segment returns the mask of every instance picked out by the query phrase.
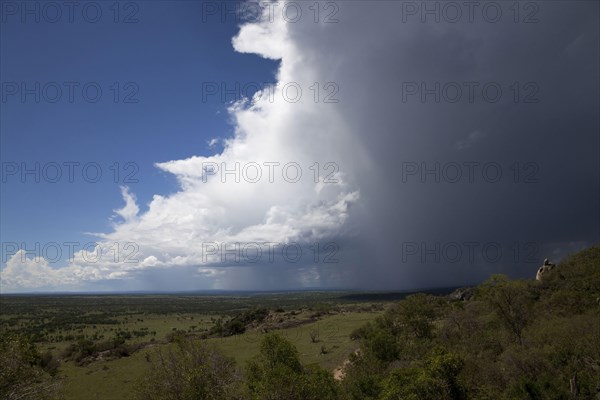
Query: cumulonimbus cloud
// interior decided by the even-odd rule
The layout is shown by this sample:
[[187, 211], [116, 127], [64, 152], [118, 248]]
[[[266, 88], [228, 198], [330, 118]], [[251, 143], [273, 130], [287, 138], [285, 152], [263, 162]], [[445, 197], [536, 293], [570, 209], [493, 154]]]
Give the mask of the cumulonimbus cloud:
[[[302, 53], [294, 44], [288, 30], [289, 25], [280, 17], [273, 20], [268, 18], [241, 26], [239, 33], [232, 41], [236, 51], [280, 60], [276, 84], [232, 105], [228, 110], [235, 122], [235, 136], [228, 139], [221, 138], [224, 147], [222, 152], [206, 157], [201, 156], [156, 163], [156, 167], [175, 176], [181, 186], [178, 192], [167, 196], [155, 195], [144, 212], [140, 212], [135, 195], [127, 187], [121, 188], [125, 205], [115, 211], [114, 231], [97, 235], [100, 239], [94, 251], [101, 256], [91, 262], [79, 252], [62, 268], [51, 268], [45, 260], [28, 258], [20, 252], [11, 258], [2, 273], [3, 289], [19, 289], [84, 287], [87, 281], [122, 279], [147, 269], [184, 267], [198, 269], [200, 279], [218, 281], [226, 271], [215, 268], [235, 266], [236, 260], [224, 258], [214, 247], [241, 246], [247, 244], [260, 245], [265, 254], [289, 243], [302, 246], [333, 240], [343, 233], [353, 204], [359, 201], [359, 191], [349, 175], [343, 168], [347, 160], [342, 159], [347, 133], [337, 103], [323, 104], [314, 98], [309, 89], [317, 78], [311, 66], [302, 60]], [[297, 267], [297, 281], [301, 285], [309, 266]], [[135, 257], [124, 257], [129, 246], [135, 248]], [[230, 276], [231, 284], [219, 286], [244, 287]], [[286, 90], [296, 90], [291, 99]], [[115, 256], [114, 247], [119, 249], [121, 257]]]
[[[541, 2], [525, 10], [507, 2], [458, 3], [348, 1], [319, 3], [319, 14], [312, 2], [294, 2], [303, 17], [293, 22], [281, 12], [283, 5], [268, 7], [268, 18], [243, 25], [233, 41], [234, 50], [281, 61], [275, 85], [231, 106], [229, 112], [236, 126], [233, 138], [219, 138], [224, 150], [211, 156], [158, 162], [156, 167], [177, 177], [181, 189], [172, 195], [155, 195], [145, 212], [140, 212], [133, 193], [123, 188], [124, 207], [116, 211], [114, 231], [101, 235], [97, 251], [108, 256], [103, 262], [89, 263], [90, 254], [78, 252], [67, 268], [54, 269], [41, 260], [38, 266], [15, 255], [2, 272], [3, 286], [33, 288], [41, 282], [50, 287], [62, 280], [70, 285], [109, 279], [141, 282], [163, 269], [160, 282], [182, 271], [194, 271], [177, 282], [232, 289], [355, 286], [392, 289], [476, 283], [494, 272], [530, 277], [544, 258], [559, 259], [567, 253], [598, 241], [598, 143], [599, 75], [597, 2]], [[340, 263], [324, 264], [310, 261], [239, 265], [212, 252], [207, 259], [205, 244], [264, 243], [340, 244], [339, 249], [318, 249], [339, 254]], [[137, 244], [136, 262], [112, 262], [116, 242], [122, 255], [128, 242]], [[505, 251], [497, 261], [487, 262], [480, 251], [490, 244]], [[500, 179], [490, 182], [480, 168], [488, 163], [501, 172]], [[463, 256], [451, 261], [436, 249], [461, 249]], [[474, 175], [459, 166], [477, 165]], [[447, 165], [456, 173], [450, 179], [445, 173]], [[465, 256], [472, 247], [478, 252], [473, 258]]]

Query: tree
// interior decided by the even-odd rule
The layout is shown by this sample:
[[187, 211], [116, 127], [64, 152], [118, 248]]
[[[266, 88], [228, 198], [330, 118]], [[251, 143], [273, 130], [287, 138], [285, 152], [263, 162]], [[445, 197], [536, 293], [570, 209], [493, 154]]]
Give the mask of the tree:
[[504, 275], [493, 275], [490, 279], [480, 286], [479, 290], [479, 294], [483, 299], [492, 309], [503, 324], [514, 337], [519, 344], [522, 344], [522, 335], [524, 327], [532, 320], [533, 300], [531, 293], [528, 289], [528, 283], [524, 281], [511, 281]]
[[268, 400], [333, 400], [338, 398], [338, 389], [331, 373], [317, 366], [313, 366], [306, 368], [301, 365], [298, 352], [293, 344], [276, 333], [268, 333], [261, 341], [259, 354], [249, 361], [246, 368], [247, 382], [248, 388], [253, 399]]
[[372, 329], [369, 333], [363, 340], [362, 345], [365, 352], [369, 352], [375, 356], [379, 360], [386, 362], [391, 362], [399, 357], [399, 351], [396, 339], [388, 330], [382, 329]]
[[166, 352], [158, 351], [150, 358], [158, 361], [151, 363], [150, 371], [139, 381], [136, 390], [136, 398], [146, 400], [162, 399], [171, 400], [203, 399], [208, 400], [226, 400], [234, 398], [239, 386], [239, 378], [233, 359], [224, 356], [215, 349], [210, 347], [203, 342], [186, 339], [176, 342], [176, 348]]
[[371, 400], [378, 399], [383, 387], [383, 374], [386, 368], [386, 364], [369, 352], [362, 351], [357, 354], [353, 352], [349, 357], [349, 362], [345, 369], [345, 375], [342, 384], [345, 399], [358, 400]]
[[436, 317], [435, 305], [431, 296], [421, 293], [409, 296], [398, 304], [396, 317], [404, 332], [418, 339], [430, 339], [433, 334], [433, 322]]
[[421, 366], [417, 365], [406, 368], [399, 368], [393, 371], [382, 394], [382, 400], [462, 400], [466, 398], [466, 391], [459, 379], [459, 374], [464, 366], [464, 361], [458, 355], [437, 347]]
[[339, 388], [331, 373], [317, 365], [312, 365], [305, 367], [304, 374], [302, 381], [301, 391], [302, 399], [319, 400], [334, 400], [339, 398]]
[[10, 333], [1, 333], [0, 338], [0, 398], [10, 400], [37, 400], [52, 399], [57, 397], [59, 386], [58, 381], [42, 368], [44, 364], [49, 365], [38, 352], [34, 344], [27, 338], [21, 335]]
[[310, 335], [311, 343], [318, 343], [319, 341], [319, 334], [318, 330], [315, 329], [310, 332]]

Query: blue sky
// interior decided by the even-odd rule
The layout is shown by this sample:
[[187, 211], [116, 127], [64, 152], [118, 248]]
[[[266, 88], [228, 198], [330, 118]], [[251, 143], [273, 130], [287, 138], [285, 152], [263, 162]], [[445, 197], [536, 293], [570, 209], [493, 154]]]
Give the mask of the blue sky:
[[[234, 133], [221, 95], [202, 95], [203, 84], [213, 82], [233, 89], [237, 84], [273, 82], [278, 62], [252, 55], [234, 52], [231, 43], [241, 21], [230, 15], [223, 20], [219, 15], [207, 15], [200, 2], [182, 1], [133, 2], [138, 8], [121, 7], [121, 21], [129, 16], [139, 22], [115, 23], [113, 3], [101, 2], [103, 15], [97, 24], [88, 22], [75, 10], [73, 24], [68, 21], [68, 9], [62, 8], [63, 18], [56, 23], [46, 22], [41, 9], [39, 24], [31, 14], [23, 24], [19, 15], [4, 15], [1, 34], [1, 79], [4, 84], [25, 82], [31, 88], [39, 81], [42, 88], [49, 83], [58, 82], [63, 92], [58, 103], [50, 103], [43, 96], [38, 104], [32, 94], [22, 102], [19, 94], [6, 96], [1, 113], [1, 156], [4, 163], [24, 163], [28, 168], [52, 162], [61, 164], [63, 178], [57, 183], [51, 183], [42, 178], [38, 185], [33, 175], [27, 175], [24, 183], [19, 174], [6, 176], [1, 193], [2, 215], [1, 234], [3, 242], [24, 242], [32, 248], [36, 242], [86, 242], [96, 240], [83, 232], [105, 232], [110, 229], [108, 219], [122, 202], [119, 186], [125, 183], [134, 190], [142, 206], [155, 194], [167, 194], [177, 189], [174, 177], [156, 170], [153, 163], [212, 153], [206, 142], [211, 139], [231, 137]], [[82, 176], [82, 166], [91, 162], [99, 164], [103, 174], [97, 183], [88, 183]], [[84, 84], [99, 83], [103, 95], [97, 103], [88, 102], [81, 91]], [[80, 162], [81, 166], [74, 166], [75, 176], [72, 184], [67, 180], [68, 167], [63, 162]], [[63, 82], [76, 82], [72, 104], [68, 97], [69, 87]], [[226, 102], [236, 100], [235, 95], [227, 93]], [[123, 103], [127, 94], [134, 101], [138, 103]], [[115, 90], [120, 90], [121, 98], [115, 103]], [[89, 169], [90, 180], [94, 180], [95, 168]], [[115, 179], [115, 162], [121, 175]], [[248, 85], [248, 94], [252, 94], [253, 85]], [[96, 97], [91, 87], [90, 99]], [[51, 99], [55, 92], [48, 92]]]
[[[531, 279], [545, 257], [557, 262], [569, 254], [600, 242], [600, 56], [599, 2], [582, 1], [461, 3], [455, 2], [356, 1], [280, 2], [182, 1], [82, 2], [71, 11], [65, 3], [0, 1], [0, 72], [1, 240], [0, 288], [2, 292], [328, 288], [407, 289], [474, 284], [496, 273]], [[21, 169], [40, 167], [40, 183]], [[81, 246], [93, 241], [101, 257], [90, 259], [92, 249]], [[52, 184], [57, 164], [63, 177]], [[54, 242], [64, 254], [55, 261]], [[70, 260], [66, 243], [76, 243]], [[125, 256], [134, 243], [135, 260]], [[263, 257], [248, 256], [250, 249]]]

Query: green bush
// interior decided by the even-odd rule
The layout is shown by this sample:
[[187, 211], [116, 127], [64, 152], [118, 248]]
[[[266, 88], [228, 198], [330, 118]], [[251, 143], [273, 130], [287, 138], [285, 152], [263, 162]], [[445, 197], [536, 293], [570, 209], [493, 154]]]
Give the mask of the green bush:
[[260, 353], [248, 362], [246, 367], [247, 385], [249, 393], [252, 399], [263, 400], [331, 400], [338, 399], [339, 395], [338, 387], [331, 373], [317, 366], [303, 367], [300, 362], [298, 352], [294, 345], [282, 337], [274, 333], [270, 333], [264, 336], [260, 344]]
[[55, 366], [52, 362], [52, 357], [47, 354], [40, 355], [32, 341], [23, 336], [12, 333], [1, 333], [0, 338], [0, 398], [8, 400], [42, 400], [58, 398], [59, 382], [48, 372], [49, 366], [52, 373]]
[[239, 389], [239, 377], [233, 359], [224, 356], [215, 349], [210, 347], [202, 341], [187, 339], [177, 342], [175, 349], [166, 352], [158, 351], [149, 357], [151, 366], [149, 372], [136, 384], [136, 398], [142, 400], [229, 400], [235, 398]]

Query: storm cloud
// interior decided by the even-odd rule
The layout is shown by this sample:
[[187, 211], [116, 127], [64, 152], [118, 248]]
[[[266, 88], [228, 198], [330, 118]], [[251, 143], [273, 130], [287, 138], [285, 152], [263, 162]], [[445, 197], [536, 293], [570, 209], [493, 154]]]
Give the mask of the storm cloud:
[[[140, 288], [157, 288], [146, 282], [177, 276], [170, 288], [279, 289], [310, 287], [402, 289], [460, 285], [478, 282], [496, 272], [530, 278], [545, 257], [558, 261], [569, 253], [599, 241], [599, 26], [597, 2], [431, 2], [345, 1], [321, 4], [318, 14], [310, 3], [293, 2], [294, 14], [281, 13], [282, 5], [265, 8], [262, 20], [245, 23], [232, 41], [234, 50], [280, 61], [276, 85], [229, 108], [237, 129], [234, 138], [220, 138], [225, 148], [212, 156], [157, 162], [156, 167], [177, 177], [180, 189], [175, 195], [156, 195], [145, 212], [140, 212], [133, 192], [123, 187], [125, 206], [115, 212], [121, 218], [112, 231], [101, 235], [100, 246], [131, 241], [139, 244], [139, 263], [109, 262], [91, 264], [78, 256], [62, 271], [12, 259], [1, 276], [11, 287], [53, 287], [79, 279], [79, 285], [127, 278]], [[294, 262], [233, 263], [218, 257], [206, 258], [206, 243], [230, 244], [277, 243], [277, 251], [286, 244], [333, 246]], [[296, 162], [304, 174], [301, 180], [222, 181], [221, 170], [259, 164], [264, 174], [272, 161], [279, 167]], [[38, 285], [24, 271], [45, 275]], [[335, 263], [322, 260], [335, 252]], [[325, 180], [330, 165], [334, 180]], [[318, 180], [312, 177], [317, 162]]]

